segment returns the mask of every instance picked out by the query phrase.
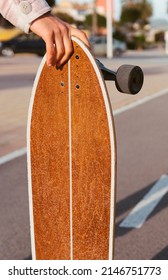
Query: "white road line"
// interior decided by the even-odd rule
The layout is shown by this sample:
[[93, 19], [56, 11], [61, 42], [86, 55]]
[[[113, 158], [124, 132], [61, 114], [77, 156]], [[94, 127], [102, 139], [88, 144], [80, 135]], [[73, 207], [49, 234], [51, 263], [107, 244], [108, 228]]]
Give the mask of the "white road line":
[[150, 190], [144, 197], [135, 207], [130, 213], [123, 221], [120, 225], [120, 227], [131, 228], [140, 228], [144, 223], [148, 217], [152, 212], [166, 193], [168, 192], [168, 177], [167, 175], [163, 175]]
[[2, 165], [17, 158], [22, 156], [26, 154], [27, 150], [25, 146], [24, 148], [22, 148], [20, 149], [5, 155], [1, 157], [0, 158], [0, 165]]
[[127, 105], [113, 111], [113, 115], [115, 116], [127, 111], [134, 108], [139, 106], [145, 103], [157, 98], [165, 95], [168, 94], [168, 88], [167, 88], [163, 90], [155, 93], [149, 96], [147, 96], [130, 104]]

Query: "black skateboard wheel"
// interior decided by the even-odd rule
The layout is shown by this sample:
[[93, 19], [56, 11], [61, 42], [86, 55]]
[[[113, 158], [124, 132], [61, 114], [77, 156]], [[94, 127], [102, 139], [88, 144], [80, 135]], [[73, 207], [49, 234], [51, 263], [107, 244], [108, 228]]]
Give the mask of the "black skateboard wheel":
[[143, 72], [141, 68], [139, 66], [129, 65], [123, 65], [119, 67], [116, 73], [116, 81], [115, 79], [116, 88], [121, 92], [131, 94], [137, 94], [141, 89], [143, 84], [144, 78]]

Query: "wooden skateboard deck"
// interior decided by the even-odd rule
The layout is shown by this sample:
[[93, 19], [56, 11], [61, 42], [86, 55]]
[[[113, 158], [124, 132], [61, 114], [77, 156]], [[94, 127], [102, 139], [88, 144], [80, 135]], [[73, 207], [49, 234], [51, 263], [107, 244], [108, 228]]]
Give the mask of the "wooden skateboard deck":
[[100, 260], [113, 259], [114, 249], [115, 190], [116, 176], [116, 145], [113, 116], [104, 80], [95, 59], [85, 45], [78, 39], [73, 37], [74, 54], [67, 64], [61, 69], [54, 67], [47, 67], [44, 57], [37, 74], [30, 103], [27, 137], [28, 151], [28, 176], [32, 251], [33, 259], [82, 260]]

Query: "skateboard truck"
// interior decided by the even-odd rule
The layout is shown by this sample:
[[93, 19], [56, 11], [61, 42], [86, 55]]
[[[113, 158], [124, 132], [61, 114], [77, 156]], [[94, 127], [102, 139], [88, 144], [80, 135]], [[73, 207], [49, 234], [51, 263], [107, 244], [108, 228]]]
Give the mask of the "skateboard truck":
[[133, 95], [138, 93], [141, 89], [143, 84], [144, 78], [143, 72], [141, 68], [139, 66], [129, 65], [127, 64], [120, 66], [116, 72], [112, 71], [107, 68], [98, 60], [96, 60], [102, 72], [103, 76], [106, 81], [115, 81], [116, 88], [121, 92], [124, 93], [131, 94]]

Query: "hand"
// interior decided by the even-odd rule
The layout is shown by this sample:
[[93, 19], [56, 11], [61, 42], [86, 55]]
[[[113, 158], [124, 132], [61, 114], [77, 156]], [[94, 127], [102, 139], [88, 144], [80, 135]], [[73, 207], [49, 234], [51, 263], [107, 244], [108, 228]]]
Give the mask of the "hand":
[[39, 36], [45, 41], [46, 45], [47, 61], [47, 65], [49, 66], [53, 66], [56, 64], [57, 67], [59, 67], [68, 61], [73, 52], [73, 45], [71, 40], [71, 36], [75, 36], [82, 40], [90, 49], [90, 45], [89, 42], [85, 33], [75, 28], [50, 14], [51, 13], [48, 13], [38, 18], [32, 22], [30, 27], [31, 31], [35, 33]]

